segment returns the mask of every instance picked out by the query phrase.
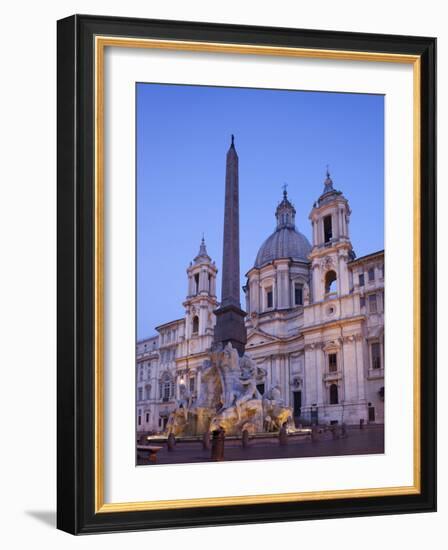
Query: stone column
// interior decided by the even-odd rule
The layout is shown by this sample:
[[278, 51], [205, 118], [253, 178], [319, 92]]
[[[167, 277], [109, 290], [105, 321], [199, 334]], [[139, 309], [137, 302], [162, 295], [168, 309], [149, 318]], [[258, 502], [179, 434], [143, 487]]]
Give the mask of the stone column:
[[324, 360], [325, 362], [325, 356], [321, 346], [316, 346], [315, 350], [316, 358], [316, 381], [317, 399], [317, 403], [320, 407], [325, 401], [323, 393], [323, 376], [325, 369]]
[[196, 387], [197, 400], [198, 402], [201, 396], [200, 392], [201, 388], [201, 370], [200, 366], [197, 370]]
[[313, 301], [316, 302], [322, 301], [323, 297], [322, 291], [322, 287], [320, 279], [320, 268], [318, 264], [314, 264], [312, 267], [313, 290]]
[[207, 320], [208, 313], [208, 309], [206, 304], [201, 304], [199, 307], [199, 335], [201, 335], [206, 334]]
[[202, 268], [200, 272], [199, 283], [199, 292], [207, 292], [209, 291], [208, 286], [208, 274], [206, 269]]
[[255, 281], [251, 281], [250, 286], [249, 284], [250, 294], [250, 306], [251, 312], [260, 312], [259, 297], [259, 293], [258, 282], [257, 280]]
[[211, 274], [211, 278], [210, 293], [211, 296], [216, 296], [216, 276], [213, 274]]
[[305, 344], [304, 377], [306, 383], [304, 387], [306, 398], [307, 407], [314, 403], [317, 403], [317, 399], [316, 368], [316, 358], [315, 353], [314, 344]]
[[352, 403], [358, 401], [358, 379], [356, 363], [356, 358], [355, 337], [351, 335], [343, 338], [343, 345], [342, 349], [343, 353], [343, 371], [344, 393], [344, 401]]
[[357, 375], [358, 395], [358, 399], [361, 401], [365, 400], [365, 378], [364, 371], [363, 348], [363, 340], [362, 335], [356, 335], [356, 359]]

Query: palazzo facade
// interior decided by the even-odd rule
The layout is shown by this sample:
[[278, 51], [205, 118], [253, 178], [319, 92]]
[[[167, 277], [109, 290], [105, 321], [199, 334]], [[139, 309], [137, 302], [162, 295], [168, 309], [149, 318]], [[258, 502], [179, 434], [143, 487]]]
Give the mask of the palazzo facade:
[[[312, 231], [312, 244], [297, 230], [295, 220], [296, 211], [285, 190], [276, 210], [276, 229], [261, 246], [243, 288], [246, 298], [247, 353], [265, 374], [258, 382], [258, 389], [261, 394], [277, 387], [286, 406], [292, 406], [296, 425], [342, 423], [351, 424], [384, 422], [384, 250], [356, 258], [350, 239], [349, 223], [351, 212], [347, 198], [333, 187], [333, 182], [328, 172], [322, 193], [314, 204], [309, 215]], [[212, 345], [216, 318], [214, 312], [219, 306], [216, 295], [217, 267], [209, 256], [203, 238], [197, 255], [187, 269], [188, 289], [184, 304], [185, 316], [156, 327], [157, 335], [138, 342], [136, 351], [137, 409], [137, 432], [160, 432], [164, 430], [168, 417], [180, 396], [180, 388], [185, 386], [193, 403], [197, 399], [200, 386], [201, 367]]]

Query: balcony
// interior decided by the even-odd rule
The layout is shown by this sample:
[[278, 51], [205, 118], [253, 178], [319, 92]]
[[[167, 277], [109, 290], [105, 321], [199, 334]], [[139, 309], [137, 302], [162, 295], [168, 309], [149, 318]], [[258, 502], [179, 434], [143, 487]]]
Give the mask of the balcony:
[[338, 371], [332, 372], [325, 372], [323, 376], [324, 383], [325, 382], [330, 382], [337, 381], [341, 379], [342, 379], [342, 373], [339, 369]]
[[384, 378], [384, 368], [369, 368], [368, 371], [367, 375], [367, 379], [370, 380], [380, 379]]

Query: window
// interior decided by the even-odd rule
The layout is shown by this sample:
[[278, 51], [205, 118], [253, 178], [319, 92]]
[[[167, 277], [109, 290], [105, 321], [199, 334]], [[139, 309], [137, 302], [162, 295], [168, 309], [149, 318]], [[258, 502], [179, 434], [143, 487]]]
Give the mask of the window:
[[269, 308], [273, 308], [273, 291], [272, 287], [270, 287], [266, 289], [266, 307]]
[[366, 300], [365, 296], [360, 296], [360, 308], [365, 308], [366, 304]]
[[172, 392], [172, 383], [171, 378], [168, 372], [165, 372], [162, 376], [159, 383], [159, 396], [162, 401], [167, 401], [171, 398]]
[[195, 379], [194, 377], [190, 377], [189, 382], [189, 388], [190, 392], [193, 392], [195, 389]]
[[151, 390], [151, 386], [149, 384], [147, 387], [146, 385], [145, 392], [145, 399], [148, 400], [150, 399]]
[[294, 286], [294, 303], [296, 306], [304, 304], [303, 303], [303, 289], [302, 285], [296, 283]]
[[368, 296], [369, 304], [369, 312], [372, 313], [376, 313], [377, 311], [377, 299], [376, 294], [371, 294]]
[[370, 268], [368, 271], [368, 278], [369, 282], [371, 282], [375, 280], [375, 275], [374, 268]]
[[331, 215], [329, 215], [324, 217], [323, 221], [324, 227], [324, 242], [327, 243], [332, 239], [332, 219]]
[[199, 288], [199, 274], [195, 274], [194, 276], [195, 286], [195, 294], [198, 294]]
[[337, 372], [337, 355], [336, 353], [332, 353], [328, 355], [328, 360], [329, 372], [332, 373]]
[[380, 343], [376, 342], [371, 344], [371, 354], [372, 368], [375, 369], [380, 369], [381, 367], [381, 348]]
[[170, 397], [171, 389], [171, 385], [169, 381], [165, 381], [163, 385], [163, 398], [164, 400], [168, 400]]
[[199, 330], [199, 320], [198, 316], [196, 316], [193, 318], [192, 329], [193, 334], [198, 334]]
[[337, 277], [335, 272], [333, 271], [328, 271], [325, 277], [325, 291], [327, 294], [330, 293], [336, 293], [337, 291]]
[[144, 373], [144, 369], [142, 365], [139, 370], [139, 380], [142, 381], [143, 381]]
[[364, 277], [364, 273], [360, 273], [359, 276], [359, 286], [364, 286], [365, 282]]
[[142, 401], [143, 399], [143, 390], [142, 388], [138, 388], [138, 401]]
[[146, 416], [146, 423], [150, 422], [149, 421], [149, 414], [147, 411]]
[[138, 415], [138, 426], [142, 425], [141, 424], [141, 415]]
[[329, 389], [330, 399], [330, 404], [338, 404], [338, 387], [336, 384], [332, 384]]

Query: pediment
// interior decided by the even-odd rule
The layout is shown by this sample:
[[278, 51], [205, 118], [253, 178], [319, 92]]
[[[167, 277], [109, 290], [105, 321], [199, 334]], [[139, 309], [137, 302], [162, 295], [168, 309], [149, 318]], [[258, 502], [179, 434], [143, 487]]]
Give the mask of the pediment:
[[253, 330], [248, 333], [246, 347], [253, 347], [255, 346], [278, 341], [278, 338], [268, 334], [266, 332], [259, 330]]

